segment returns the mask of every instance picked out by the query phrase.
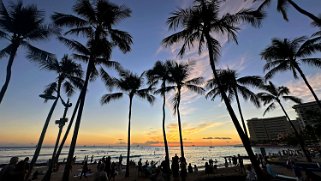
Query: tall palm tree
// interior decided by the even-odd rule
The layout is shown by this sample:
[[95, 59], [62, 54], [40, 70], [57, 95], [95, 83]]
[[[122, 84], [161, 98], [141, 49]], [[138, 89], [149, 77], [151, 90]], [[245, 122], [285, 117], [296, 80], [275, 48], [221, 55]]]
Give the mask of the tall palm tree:
[[[238, 77], [237, 71], [228, 69], [224, 69], [222, 70], [218, 70], [218, 74], [219, 78], [222, 82], [222, 86], [230, 101], [231, 102], [234, 98], [235, 97], [237, 104], [244, 131], [244, 132], [248, 137], [247, 130], [243, 116], [239, 99], [239, 92], [245, 100], [250, 100], [256, 107], [260, 107], [260, 103], [255, 93], [254, 93], [250, 90], [249, 90], [247, 86], [258, 87], [262, 84], [263, 84], [262, 78], [258, 76], [250, 76]], [[217, 80], [215, 78], [208, 80], [206, 87], [209, 91], [206, 95], [206, 98], [211, 97], [213, 101], [217, 96], [220, 96], [220, 92], [218, 88]]]
[[313, 53], [321, 50], [321, 44], [317, 38], [308, 39], [303, 36], [302, 37], [296, 38], [292, 40], [284, 39], [283, 40], [279, 39], [273, 39], [271, 44], [267, 48], [262, 51], [261, 55], [262, 59], [266, 60], [266, 63], [264, 67], [264, 71], [268, 71], [265, 76], [266, 80], [272, 78], [276, 73], [291, 70], [293, 73], [294, 78], [297, 79], [299, 74], [312, 94], [317, 103], [321, 110], [321, 103], [318, 98], [312, 87], [309, 83], [305, 75], [300, 67], [300, 64], [307, 64], [316, 67], [321, 67], [321, 58], [310, 58], [310, 55]]
[[52, 98], [54, 101], [48, 114], [38, 141], [37, 146], [30, 164], [28, 175], [29, 176], [32, 171], [33, 167], [36, 162], [40, 152], [45, 136], [47, 129], [56, 106], [59, 99], [61, 99], [61, 90], [62, 87], [67, 96], [71, 96], [75, 92], [75, 88], [81, 88], [83, 84], [83, 80], [81, 78], [83, 74], [82, 70], [81, 65], [74, 62], [66, 55], [60, 61], [53, 59], [51, 63], [49, 63], [42, 68], [44, 68], [50, 71], [54, 71], [57, 75], [56, 80], [48, 85], [41, 96], [46, 101]]
[[299, 134], [295, 127], [284, 108], [281, 102], [281, 98], [285, 100], [289, 100], [292, 101], [296, 103], [301, 103], [301, 101], [299, 98], [292, 96], [287, 95], [291, 92], [289, 90], [287, 87], [281, 86], [280, 87], [276, 86], [271, 82], [270, 82], [266, 85], [262, 85], [261, 88], [264, 91], [257, 94], [260, 99], [262, 100], [264, 105], [268, 105], [263, 115], [272, 110], [276, 108], [275, 104], [278, 104], [281, 108], [283, 112], [288, 120], [293, 130], [295, 135], [298, 140], [302, 150], [308, 162], [312, 162], [311, 158], [309, 154], [305, 148], [305, 144], [303, 139], [302, 138]]
[[169, 71], [171, 78], [170, 82], [174, 84], [175, 92], [176, 90], [175, 95], [172, 101], [172, 102], [174, 109], [174, 113], [176, 113], [178, 122], [180, 140], [181, 158], [185, 158], [184, 154], [183, 139], [181, 122], [180, 109], [179, 110], [181, 99], [181, 90], [185, 88], [196, 93], [201, 94], [206, 90], [199, 86], [203, 83], [203, 78], [201, 77], [197, 77], [190, 79], [192, 68], [192, 64], [184, 63], [180, 64], [174, 61], [172, 61], [167, 63], [169, 68]]
[[53, 57], [53, 55], [45, 51], [39, 49], [30, 44], [33, 41], [37, 41], [47, 39], [52, 33], [54, 29], [52, 27], [50, 28], [44, 24], [44, 15], [43, 11], [38, 10], [38, 8], [34, 5], [23, 6], [22, 1], [15, 4], [11, 4], [10, 8], [8, 10], [4, 5], [2, 0], [0, 3], [0, 38], [8, 40], [10, 43], [4, 48], [0, 52], [0, 58], [8, 55], [9, 57], [8, 63], [6, 69], [6, 76], [5, 81], [1, 89], [0, 94], [0, 104], [1, 104], [9, 84], [11, 78], [12, 70], [12, 66], [17, 52], [19, 47], [23, 47], [27, 49], [28, 56], [27, 56], [30, 60], [35, 61], [33, 58], [35, 56], [42, 57], [39, 59], [35, 59], [41, 64], [45, 63], [46, 57]]
[[111, 65], [110, 56], [114, 47], [118, 47], [124, 53], [130, 51], [130, 46], [132, 43], [132, 38], [128, 33], [114, 28], [120, 21], [130, 16], [131, 10], [124, 6], [119, 6], [105, 0], [99, 0], [91, 4], [91, 1], [85, 0], [78, 0], [72, 9], [78, 16], [74, 15], [59, 13], [55, 13], [52, 17], [55, 24], [62, 27], [68, 27], [70, 28], [65, 34], [79, 35], [80, 34], [84, 35], [87, 39], [87, 44], [85, 47], [77, 41], [59, 38], [68, 46], [79, 53], [75, 55], [78, 58], [87, 62], [87, 68], [84, 86], [79, 96], [79, 106], [75, 124], [73, 137], [70, 146], [66, 165], [63, 176], [63, 180], [69, 180], [69, 173], [78, 135], [83, 110], [88, 86], [89, 79], [98, 73], [95, 67], [98, 64]]
[[[218, 78], [215, 62], [217, 61], [220, 54], [221, 47], [219, 41], [212, 36], [212, 33], [220, 33], [228, 36], [229, 39], [237, 42], [237, 31], [239, 30], [238, 25], [243, 22], [248, 22], [254, 26], [259, 26], [263, 15], [260, 11], [252, 11], [248, 9], [244, 9], [234, 14], [229, 13], [221, 15], [220, 12], [220, 0], [195, 0], [192, 6], [186, 9], [180, 9], [172, 13], [172, 16], [168, 18], [167, 22], [170, 29], [174, 30], [181, 29], [163, 40], [164, 46], [169, 46], [177, 42], [182, 42], [183, 44], [178, 54], [182, 56], [185, 54], [186, 48], [191, 49], [196, 43], [200, 54], [205, 46], [208, 49], [209, 61], [214, 77], [214, 78]], [[218, 87], [226, 106], [232, 120], [247, 152], [254, 168], [260, 180], [266, 180], [250, 145], [250, 141], [243, 131], [224, 91], [221, 85], [221, 81], [218, 79]]]
[[130, 148], [130, 137], [131, 119], [132, 103], [134, 96], [137, 96], [143, 99], [146, 99], [149, 103], [153, 103], [155, 99], [153, 95], [150, 94], [152, 90], [149, 86], [149, 88], [141, 88], [144, 84], [144, 74], [143, 72], [140, 76], [132, 73], [128, 71], [121, 71], [120, 74], [120, 78], [118, 79], [114, 79], [114, 83], [113, 85], [123, 92], [111, 93], [109, 93], [102, 96], [101, 101], [101, 105], [106, 104], [113, 100], [116, 100], [121, 98], [125, 94], [127, 94], [129, 98], [129, 104], [128, 125], [128, 134], [127, 151], [127, 155], [126, 170], [125, 177], [129, 177], [129, 170]]
[[[302, 8], [292, 0], [277, 0], [277, 11], [281, 12], [282, 15], [285, 20], [288, 21], [287, 11], [288, 5], [290, 5], [294, 8], [300, 13], [306, 16], [312, 20], [314, 25], [315, 24], [321, 25], [321, 18], [317, 16], [316, 16], [311, 13], [307, 11]], [[261, 5], [258, 8], [258, 10], [262, 10], [263, 9], [271, 4], [272, 0], [263, 0], [263, 1]], [[254, 2], [256, 1], [260, 1], [258, 0], [254, 0]]]
[[146, 74], [149, 84], [152, 85], [156, 84], [160, 81], [160, 88], [154, 91], [155, 94], [159, 94], [162, 96], [163, 100], [162, 110], [163, 114], [162, 123], [163, 136], [165, 151], [165, 158], [166, 166], [165, 170], [168, 171], [165, 173], [169, 173], [170, 168], [169, 153], [168, 144], [166, 134], [165, 114], [166, 94], [166, 93], [170, 91], [175, 87], [171, 86], [168, 86], [168, 82], [171, 81], [171, 77], [169, 71], [169, 61], [164, 62], [158, 61], [154, 64], [153, 68], [147, 71]]

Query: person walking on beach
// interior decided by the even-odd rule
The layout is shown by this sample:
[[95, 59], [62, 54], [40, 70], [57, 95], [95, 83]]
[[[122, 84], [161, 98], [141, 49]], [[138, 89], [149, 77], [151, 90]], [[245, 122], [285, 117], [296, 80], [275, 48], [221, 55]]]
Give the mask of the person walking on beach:
[[82, 171], [80, 177], [81, 180], [82, 176], [83, 174], [86, 179], [87, 177], [87, 175], [86, 175], [89, 170], [88, 167], [87, 161], [84, 161], [83, 164]]

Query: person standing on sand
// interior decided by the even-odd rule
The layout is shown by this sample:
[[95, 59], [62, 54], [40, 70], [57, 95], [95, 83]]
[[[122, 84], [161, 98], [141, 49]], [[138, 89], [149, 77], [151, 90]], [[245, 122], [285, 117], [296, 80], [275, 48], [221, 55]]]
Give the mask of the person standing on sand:
[[107, 173], [104, 171], [105, 167], [105, 164], [103, 163], [101, 163], [98, 168], [98, 170], [95, 174], [94, 179], [94, 181], [108, 181]]
[[122, 166], [123, 157], [122, 154], [119, 156], [119, 165]]

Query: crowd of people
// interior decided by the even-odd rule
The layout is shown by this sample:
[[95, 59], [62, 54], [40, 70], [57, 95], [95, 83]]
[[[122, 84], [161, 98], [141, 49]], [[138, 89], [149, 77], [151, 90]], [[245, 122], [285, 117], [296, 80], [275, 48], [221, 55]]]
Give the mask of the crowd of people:
[[3, 181], [24, 181], [27, 173], [29, 169], [29, 157], [27, 157], [23, 160], [19, 161], [19, 158], [17, 157], [12, 157], [7, 165], [3, 167], [0, 173], [0, 180]]

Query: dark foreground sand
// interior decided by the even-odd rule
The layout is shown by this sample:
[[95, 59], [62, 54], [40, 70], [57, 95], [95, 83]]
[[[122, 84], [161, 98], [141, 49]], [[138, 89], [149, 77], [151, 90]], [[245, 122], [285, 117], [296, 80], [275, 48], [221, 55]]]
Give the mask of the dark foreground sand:
[[[200, 171], [197, 173], [188, 174], [186, 179], [187, 181], [202, 180], [215, 176], [243, 176], [245, 179], [245, 173], [241, 173], [238, 167], [230, 167], [228, 168], [220, 168], [216, 170], [214, 174], [209, 175], [209, 176], [204, 173], [204, 171]], [[75, 175], [80, 175], [81, 171], [82, 165], [73, 165], [72, 174], [71, 172], [70, 179], [72, 181], [79, 180], [93, 181], [94, 179], [94, 173], [95, 175], [97, 165], [95, 164], [91, 164], [93, 165], [89, 165], [89, 169], [91, 169], [92, 173], [91, 175], [87, 176], [87, 178], [83, 177], [80, 179], [80, 177], [75, 177]], [[115, 177], [115, 181], [123, 181], [127, 180], [134, 181], [143, 180], [141, 181], [148, 180], [152, 180], [148, 177], [142, 176], [138, 176], [138, 172], [136, 167], [131, 167], [130, 170], [130, 177], [126, 178], [124, 176], [124, 171], [120, 173]], [[52, 175], [51, 180], [61, 180], [63, 171], [64, 169], [64, 165], [61, 165], [58, 171], [59, 172], [53, 172]], [[39, 167], [34, 169], [37, 170], [42, 173], [44, 173], [47, 167]], [[156, 180], [164, 180], [161, 175], [160, 173]], [[39, 175], [38, 179], [35, 180], [41, 180], [43, 176], [44, 175]], [[178, 178], [173, 178], [170, 180], [181, 180]]]

